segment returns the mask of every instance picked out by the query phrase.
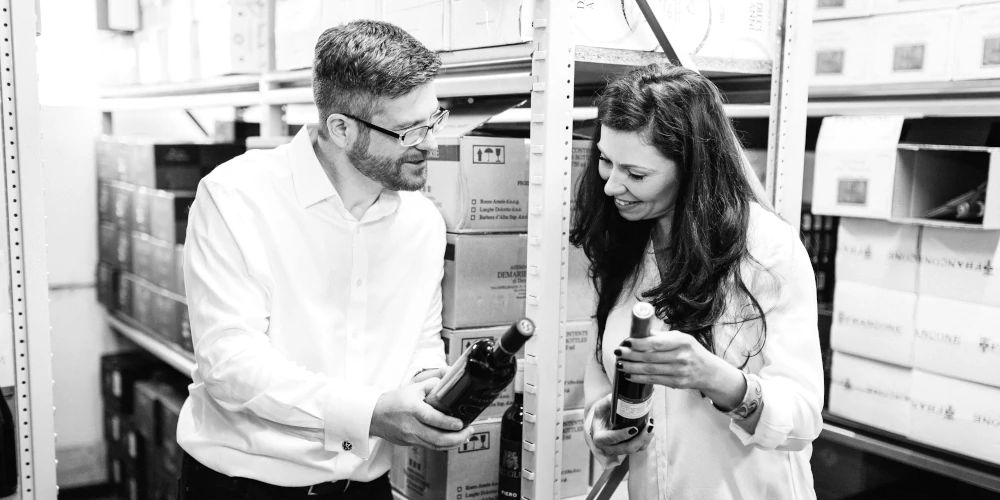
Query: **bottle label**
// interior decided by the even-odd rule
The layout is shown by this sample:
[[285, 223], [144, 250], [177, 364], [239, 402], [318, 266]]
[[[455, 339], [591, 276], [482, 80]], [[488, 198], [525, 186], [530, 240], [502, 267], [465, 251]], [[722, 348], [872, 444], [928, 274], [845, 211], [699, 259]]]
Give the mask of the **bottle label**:
[[520, 498], [521, 456], [521, 442], [518, 440], [514, 440], [506, 438], [501, 438], [501, 449], [499, 479], [499, 499], [516, 499]]
[[112, 375], [112, 394], [116, 397], [122, 397], [122, 380], [121, 375], [119, 371], [114, 371]]
[[638, 401], [630, 401], [622, 397], [618, 397], [617, 401], [616, 414], [626, 419], [637, 419], [647, 415], [652, 405], [652, 399], [651, 397]]

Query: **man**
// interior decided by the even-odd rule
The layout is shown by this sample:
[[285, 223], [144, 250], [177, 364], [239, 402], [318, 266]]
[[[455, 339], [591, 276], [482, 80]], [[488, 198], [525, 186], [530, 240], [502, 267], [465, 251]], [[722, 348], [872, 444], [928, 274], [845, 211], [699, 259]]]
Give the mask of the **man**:
[[436, 148], [435, 136], [448, 114], [439, 109], [433, 81], [441, 60], [402, 29], [382, 22], [359, 21], [326, 30], [316, 45], [313, 86], [321, 123], [298, 133], [290, 144], [273, 150], [249, 152], [217, 168], [202, 181], [190, 213], [185, 260], [185, 276], [197, 365], [176, 434], [186, 454], [181, 483], [181, 499], [274, 499], [314, 497], [333, 499], [392, 499], [387, 476], [393, 443], [442, 450], [466, 443], [473, 431], [422, 402], [446, 365], [441, 337], [441, 288], [446, 234], [443, 219], [432, 203], [417, 192], [426, 182], [427, 155]]

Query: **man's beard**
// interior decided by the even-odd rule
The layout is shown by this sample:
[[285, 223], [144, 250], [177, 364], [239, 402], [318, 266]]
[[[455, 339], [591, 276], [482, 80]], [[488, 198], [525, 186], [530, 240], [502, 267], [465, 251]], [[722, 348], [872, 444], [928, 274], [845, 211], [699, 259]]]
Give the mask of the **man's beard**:
[[427, 178], [426, 165], [419, 174], [412, 176], [404, 175], [403, 170], [405, 163], [417, 163], [426, 160], [427, 154], [418, 150], [418, 152], [394, 159], [389, 157], [373, 155], [368, 150], [370, 139], [369, 133], [358, 138], [353, 147], [347, 150], [347, 157], [358, 171], [367, 177], [381, 184], [384, 188], [395, 191], [416, 191], [424, 187]]

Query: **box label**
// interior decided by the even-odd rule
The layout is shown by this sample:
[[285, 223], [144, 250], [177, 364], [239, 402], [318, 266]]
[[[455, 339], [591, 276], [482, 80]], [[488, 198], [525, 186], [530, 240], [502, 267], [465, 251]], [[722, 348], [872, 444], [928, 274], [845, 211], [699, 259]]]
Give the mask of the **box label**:
[[924, 68], [925, 44], [913, 44], [911, 45], [902, 45], [894, 47], [893, 58], [893, 72], [908, 71], [918, 71]]
[[838, 184], [837, 203], [843, 205], [866, 205], [868, 198], [867, 194], [868, 188], [868, 179], [839, 179]]
[[841, 8], [845, 7], [845, 0], [817, 0], [816, 8]]
[[1000, 37], [984, 38], [983, 47], [982, 67], [987, 68], [989, 67], [1000, 66]]
[[473, 149], [473, 164], [506, 164], [506, 157], [504, 153], [504, 146], [496, 145], [476, 145]]
[[845, 52], [842, 48], [837, 50], [833, 50], [817, 51], [816, 55], [815, 70], [815, 75], [842, 75], [844, 71], [844, 56]]
[[467, 442], [458, 449], [459, 454], [486, 450], [490, 449], [490, 432], [479, 432], [473, 434]]

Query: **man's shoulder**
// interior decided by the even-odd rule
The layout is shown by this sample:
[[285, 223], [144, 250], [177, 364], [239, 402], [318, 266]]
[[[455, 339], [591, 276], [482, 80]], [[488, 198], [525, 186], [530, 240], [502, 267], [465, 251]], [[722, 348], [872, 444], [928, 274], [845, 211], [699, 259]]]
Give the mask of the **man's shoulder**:
[[401, 214], [405, 217], [412, 218], [422, 221], [427, 221], [425, 226], [434, 230], [439, 230], [444, 231], [444, 221], [440, 212], [432, 200], [431, 200], [418, 191], [399, 191]]
[[289, 167], [286, 156], [280, 149], [270, 150], [251, 150], [220, 165], [205, 176], [202, 182], [211, 186], [231, 190], [256, 192], [263, 189], [273, 189], [277, 180], [288, 175]]

